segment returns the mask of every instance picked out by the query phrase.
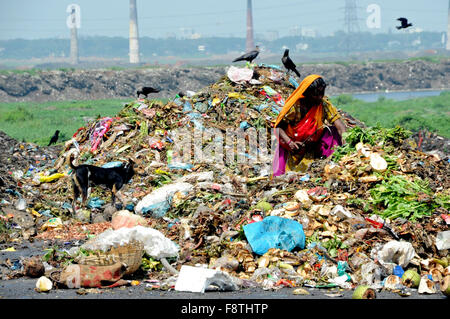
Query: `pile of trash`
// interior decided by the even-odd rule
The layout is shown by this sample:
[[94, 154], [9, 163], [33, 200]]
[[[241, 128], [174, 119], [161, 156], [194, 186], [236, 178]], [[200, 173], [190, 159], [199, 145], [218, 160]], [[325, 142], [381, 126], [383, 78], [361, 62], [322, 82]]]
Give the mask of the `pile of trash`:
[[[260, 287], [267, 289], [302, 287], [358, 289], [355, 298], [373, 298], [376, 290], [386, 289], [407, 295], [410, 288], [418, 288], [420, 293], [448, 293], [449, 278], [450, 218], [449, 163], [447, 158], [417, 150], [417, 144], [404, 129], [369, 128], [348, 114], [341, 112], [348, 129], [345, 145], [337, 149], [333, 156], [313, 162], [305, 173], [291, 172], [275, 177], [271, 176], [271, 151], [264, 152], [260, 139], [255, 151], [251, 142], [238, 149], [237, 154], [248, 161], [217, 162], [217, 149], [196, 160], [196, 147], [204, 151], [215, 142], [241, 134], [249, 140], [252, 135], [245, 132], [260, 132], [271, 141], [272, 124], [286, 99], [300, 83], [275, 65], [248, 65], [243, 68], [230, 67], [222, 79], [198, 92], [185, 92], [164, 103], [155, 100], [141, 99], [126, 104], [116, 117], [99, 118], [79, 129], [63, 147], [58, 157], [43, 171], [20, 175], [20, 183], [31, 187], [24, 206], [1, 216], [4, 224], [9, 226], [15, 212], [27, 213], [36, 226], [33, 238], [60, 241], [78, 240], [81, 244], [65, 253], [53, 251], [47, 262], [62, 254], [55, 265], [49, 281], [67, 287], [99, 287], [100, 283], [91, 281], [85, 266], [108, 267], [117, 276], [108, 279], [112, 287], [123, 284], [122, 278], [144, 272], [145, 282], [155, 288], [202, 292], [212, 289], [233, 290], [243, 287]], [[76, 215], [72, 209], [73, 190], [68, 162], [73, 155], [75, 165], [88, 164], [105, 167], [119, 167], [131, 159], [134, 163], [135, 175], [121, 190], [121, 200], [111, 205], [111, 190], [100, 187], [91, 187], [87, 205], [83, 207], [78, 199]], [[178, 143], [194, 132], [202, 134], [181, 154]], [[121, 247], [125, 250], [120, 254], [112, 252]], [[5, 204], [0, 211], [8, 212]], [[26, 226], [19, 229], [24, 234]]]

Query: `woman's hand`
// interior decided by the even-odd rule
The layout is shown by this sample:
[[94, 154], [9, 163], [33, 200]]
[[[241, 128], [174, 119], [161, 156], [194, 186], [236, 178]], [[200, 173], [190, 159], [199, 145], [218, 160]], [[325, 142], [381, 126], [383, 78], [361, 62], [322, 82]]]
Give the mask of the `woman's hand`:
[[339, 134], [341, 137], [342, 143], [345, 144], [346, 142], [343, 137], [343, 133], [346, 132], [347, 128], [344, 122], [340, 119], [338, 119], [333, 123], [336, 128], [337, 129]]
[[304, 145], [300, 142], [296, 142], [292, 140], [289, 140], [288, 144], [291, 149], [293, 150], [297, 150]]

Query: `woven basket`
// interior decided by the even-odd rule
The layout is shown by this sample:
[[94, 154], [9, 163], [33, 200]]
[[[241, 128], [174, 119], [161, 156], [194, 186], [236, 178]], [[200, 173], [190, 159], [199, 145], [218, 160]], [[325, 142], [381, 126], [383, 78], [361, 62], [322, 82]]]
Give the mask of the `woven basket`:
[[137, 241], [133, 241], [127, 244], [117, 247], [112, 247], [106, 252], [96, 252], [88, 256], [82, 256], [76, 259], [75, 261], [80, 264], [87, 265], [104, 266], [111, 265], [120, 261], [121, 262], [127, 265], [127, 269], [123, 275], [129, 275], [135, 272], [140, 266], [142, 262], [142, 257], [144, 253], [144, 246], [142, 242]]

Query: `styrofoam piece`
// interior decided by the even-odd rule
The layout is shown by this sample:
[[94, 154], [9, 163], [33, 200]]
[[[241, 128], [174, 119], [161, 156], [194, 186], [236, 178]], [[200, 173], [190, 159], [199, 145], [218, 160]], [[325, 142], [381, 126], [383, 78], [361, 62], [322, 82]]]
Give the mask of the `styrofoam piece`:
[[[231, 276], [224, 272], [212, 269], [183, 265], [180, 270], [177, 281], [175, 285], [175, 291], [196, 292], [203, 293], [208, 290], [234, 291], [238, 289]], [[214, 289], [210, 288], [212, 285]]]

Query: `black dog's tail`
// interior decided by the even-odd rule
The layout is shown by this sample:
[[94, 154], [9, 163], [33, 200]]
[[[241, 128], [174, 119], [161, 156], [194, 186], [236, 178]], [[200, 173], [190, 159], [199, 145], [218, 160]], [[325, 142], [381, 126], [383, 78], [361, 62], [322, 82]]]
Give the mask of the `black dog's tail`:
[[74, 158], [74, 154], [72, 153], [69, 158], [69, 164], [72, 169], [76, 169], [78, 167], [76, 166], [72, 163]]

